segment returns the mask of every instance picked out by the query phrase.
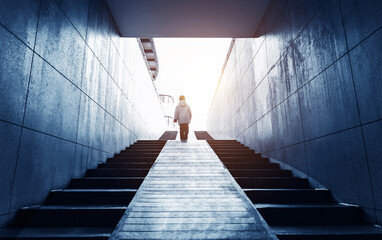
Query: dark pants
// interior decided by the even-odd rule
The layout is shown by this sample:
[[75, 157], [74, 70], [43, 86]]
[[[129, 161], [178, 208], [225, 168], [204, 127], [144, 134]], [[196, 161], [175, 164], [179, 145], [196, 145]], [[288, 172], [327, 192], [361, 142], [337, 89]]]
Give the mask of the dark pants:
[[180, 128], [180, 139], [182, 140], [186, 140], [188, 139], [188, 135], [189, 129], [188, 124], [179, 124]]

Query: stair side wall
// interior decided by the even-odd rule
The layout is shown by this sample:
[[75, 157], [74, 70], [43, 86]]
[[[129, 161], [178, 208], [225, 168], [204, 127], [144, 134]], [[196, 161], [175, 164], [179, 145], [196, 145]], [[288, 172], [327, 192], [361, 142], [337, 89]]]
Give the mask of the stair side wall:
[[382, 224], [382, 163], [381, 159], [382, 147], [382, 69], [380, 65], [382, 58], [382, 2], [377, 0], [372, 1], [352, 0], [272, 0], [255, 38], [249, 39], [236, 39], [209, 111], [207, 131], [216, 139], [236, 139], [265, 155], [283, 162], [301, 171], [330, 189], [335, 196], [343, 201], [361, 206], [371, 222]]
[[14, 215], [19, 208], [41, 203], [46, 197], [50, 189], [62, 188], [70, 181], [71, 177], [83, 175], [87, 168], [95, 168], [99, 162], [119, 151], [138, 139], [158, 139], [165, 128], [164, 116], [154, 87], [135, 38], [121, 38], [104, 0], [10, 0], [0, 2], [0, 167], [0, 227], [5, 226]]

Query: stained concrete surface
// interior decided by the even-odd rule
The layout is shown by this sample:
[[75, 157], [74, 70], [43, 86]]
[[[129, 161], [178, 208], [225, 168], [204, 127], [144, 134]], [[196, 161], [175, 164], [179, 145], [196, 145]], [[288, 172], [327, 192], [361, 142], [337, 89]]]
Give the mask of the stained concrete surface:
[[[350, 52], [350, 60], [352, 65], [354, 82], [356, 89], [361, 122], [366, 123], [374, 121], [382, 118], [382, 83], [381, 78], [382, 72], [380, 67], [380, 63], [382, 60], [382, 38], [382, 31], [380, 30], [364, 41], [356, 48]], [[359, 59], [364, 59], [364, 61], [359, 61]]]
[[33, 52], [13, 35], [5, 29], [0, 27], [0, 45], [2, 46], [0, 49], [0, 81], [3, 83], [7, 82], [9, 84], [2, 84], [0, 91], [0, 103], [1, 101], [0, 113], [1, 119], [7, 121], [18, 124], [22, 124], [25, 105], [28, 84]]
[[[381, 162], [382, 150], [382, 140], [381, 142], [380, 137], [382, 130], [382, 121], [379, 121], [368, 125], [364, 127], [365, 141], [369, 160], [370, 164], [370, 172], [371, 178], [373, 183], [377, 183], [381, 181], [382, 161]], [[373, 184], [373, 189], [376, 207], [376, 209], [382, 209], [382, 192], [379, 184]], [[377, 217], [381, 222], [382, 218], [382, 210], [377, 210]]]
[[382, 15], [380, 11], [382, 7], [382, 1], [374, 1], [352, 0], [340, 0], [341, 7], [344, 20], [344, 26], [347, 36], [348, 40], [349, 48], [353, 48], [367, 37], [372, 34], [377, 29], [381, 27], [382, 19]]
[[[18, 143], [20, 136], [21, 132], [21, 128], [4, 122], [0, 122], [0, 136], [7, 136], [7, 138], [0, 138], [0, 166], [1, 164], [0, 172], [0, 181], [3, 186], [0, 190], [0, 212], [4, 213], [8, 212], [11, 199], [10, 197], [10, 193], [12, 190], [14, 179], [14, 174], [16, 166], [17, 152]], [[7, 222], [5, 221], [1, 221], [2, 223]]]
[[[21, 207], [34, 205], [45, 200], [50, 190], [66, 185], [71, 179], [75, 150], [75, 144], [67, 141], [63, 142], [57, 138], [30, 130], [24, 129], [20, 145], [20, 151], [15, 175], [11, 206], [10, 211], [15, 212]], [[36, 171], [40, 174], [35, 174]]]
[[54, 69], [42, 59], [35, 54], [32, 68], [28, 98], [28, 103], [25, 111], [24, 125], [29, 128], [48, 133], [61, 138], [76, 141], [77, 133], [77, 125], [75, 124], [78, 120], [81, 93], [79, 89], [74, 86], [68, 81], [58, 72]]
[[[31, 0], [26, 3], [24, 0], [15, 0], [11, 1], [3, 0], [0, 3], [0, 23], [3, 25], [19, 38], [28, 46], [31, 48], [33, 48], [35, 41], [36, 30], [39, 16], [41, 0]], [[3, 44], [0, 46], [4, 46]]]
[[188, 142], [174, 141], [168, 141], [161, 152], [157, 159], [112, 235], [110, 239], [273, 239], [270, 235], [264, 222], [260, 218], [258, 213], [244, 193], [215, 154], [206, 141], [189, 140]]
[[121, 39], [104, 0], [59, 0], [55, 1], [45, 0], [38, 1], [0, 0], [0, 128], [1, 158], [2, 168], [0, 192], [0, 228], [6, 225], [13, 217], [18, 208], [42, 203], [50, 189], [64, 187], [72, 176], [80, 176], [89, 168], [95, 168], [98, 164], [138, 139], [158, 139], [166, 126], [159, 100], [141, 53], [136, 39]]
[[209, 112], [207, 131], [216, 139], [237, 139], [255, 150], [285, 163], [312, 177], [329, 188], [337, 199], [361, 206], [371, 222], [381, 224], [381, 200], [379, 192], [382, 187], [381, 170], [378, 157], [381, 134], [377, 136], [371, 132], [381, 123], [381, 90], [380, 72], [382, 32], [381, 1], [342, 0], [338, 1], [294, 0], [272, 0], [258, 32], [259, 37], [251, 39], [236, 39], [229, 57]]

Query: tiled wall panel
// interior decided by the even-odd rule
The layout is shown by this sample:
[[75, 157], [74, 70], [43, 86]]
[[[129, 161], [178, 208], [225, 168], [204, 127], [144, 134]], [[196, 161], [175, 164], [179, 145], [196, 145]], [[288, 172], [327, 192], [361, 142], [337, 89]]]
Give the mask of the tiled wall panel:
[[[381, 130], [382, 114], [382, 82], [381, 78], [382, 8], [381, 1], [341, 0], [272, 0], [257, 32], [258, 38], [236, 40], [230, 57], [210, 108], [208, 122], [208, 130], [215, 139], [235, 138], [254, 149], [298, 169], [327, 187], [340, 200], [360, 205], [371, 222], [382, 224], [382, 200], [380, 195], [382, 170], [380, 153], [382, 138]], [[244, 99], [239, 105], [236, 99]]]
[[65, 187], [72, 177], [82, 176], [88, 168], [94, 168], [108, 157], [121, 150], [138, 139], [157, 139], [165, 128], [165, 122], [158, 98], [145, 64], [136, 39], [121, 39], [104, 0], [32, 0], [28, 1], [12, 0], [0, 1], [0, 159], [1, 163], [0, 174], [0, 227], [5, 226], [12, 218], [20, 207], [39, 204], [43, 201], [51, 189]]

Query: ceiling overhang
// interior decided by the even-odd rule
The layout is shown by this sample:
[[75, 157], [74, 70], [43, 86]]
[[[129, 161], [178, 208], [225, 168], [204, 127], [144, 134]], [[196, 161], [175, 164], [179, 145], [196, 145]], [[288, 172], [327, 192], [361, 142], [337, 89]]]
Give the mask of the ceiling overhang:
[[224, 37], [235, 38], [254, 37], [260, 23], [271, 0], [107, 0], [107, 3], [116, 23], [122, 37], [138, 37], [142, 38], [165, 37]]

